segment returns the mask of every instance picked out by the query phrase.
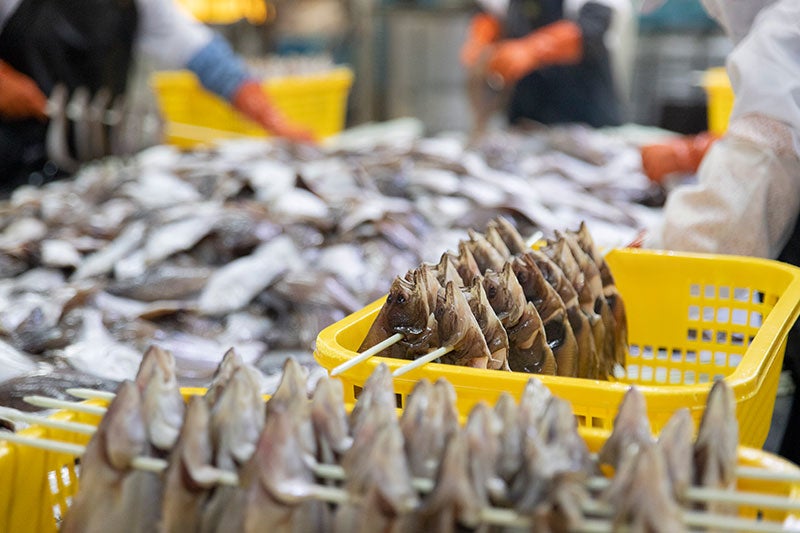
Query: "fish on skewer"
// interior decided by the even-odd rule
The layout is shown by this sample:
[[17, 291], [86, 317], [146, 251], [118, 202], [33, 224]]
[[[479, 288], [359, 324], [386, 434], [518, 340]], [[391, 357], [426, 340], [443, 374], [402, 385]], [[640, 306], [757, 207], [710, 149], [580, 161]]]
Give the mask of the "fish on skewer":
[[526, 301], [523, 290], [514, 273], [511, 263], [506, 263], [501, 273], [487, 271], [483, 279], [484, 288], [491, 305], [506, 330], [509, 341], [509, 352], [508, 363], [512, 371], [516, 371], [556, 375], [556, 360], [545, 336], [544, 325], [533, 303]]
[[680, 502], [685, 503], [686, 491], [694, 483], [694, 454], [693, 440], [694, 426], [688, 409], [683, 408], [676, 411], [660, 432], [657, 443], [657, 448], [664, 456], [667, 472], [674, 497]]
[[479, 368], [487, 368], [491, 355], [485, 338], [478, 322], [472, 312], [464, 294], [455, 283], [449, 282], [446, 288], [444, 301], [440, 301], [439, 306], [436, 311], [440, 341], [442, 346], [454, 347], [450, 352], [441, 357], [441, 362]]
[[487, 368], [498, 370], [511, 370], [508, 364], [509, 346], [509, 340], [506, 331], [487, 298], [482, 279], [476, 277], [466, 293], [469, 306], [478, 323], [490, 352]]
[[342, 456], [352, 445], [352, 439], [349, 434], [349, 426], [346, 412], [343, 401], [343, 386], [340, 380], [323, 376], [317, 382], [311, 401], [311, 416], [316, 440], [317, 460], [321, 463], [332, 464], [337, 463]]
[[[575, 372], [577, 377], [596, 379], [602, 377], [607, 380], [605, 368], [601, 368], [600, 360], [595, 346], [593, 333], [587, 317], [581, 310], [576, 291], [559, 267], [544, 254], [538, 251], [531, 250], [520, 256], [523, 261], [532, 269], [531, 260], [538, 269], [542, 276], [558, 294], [564, 304], [568, 320], [577, 344], [578, 356]], [[517, 275], [533, 275], [536, 282], [541, 286], [540, 280], [535, 272], [530, 271], [526, 272], [520, 269]], [[523, 288], [532, 286], [523, 284]], [[548, 298], [552, 298], [551, 294]]]
[[213, 407], [230, 381], [231, 378], [236, 369], [243, 365], [244, 363], [240, 355], [231, 347], [225, 354], [216, 371], [213, 376], [204, 396], [208, 404]]
[[555, 356], [558, 367], [557, 374], [564, 376], [575, 376], [577, 372], [579, 359], [579, 346], [569, 321], [567, 309], [559, 296], [555, 291], [545, 280], [538, 268], [527, 254], [510, 260], [509, 264], [515, 275], [517, 283], [522, 289], [524, 298], [534, 306], [542, 320], [547, 343]]
[[[121, 531], [147, 531], [132, 524], [129, 513], [133, 509], [137, 509], [142, 526], [155, 528], [158, 521], [158, 509], [139, 507], [141, 492], [130, 488], [133, 475], [157, 476], [153, 473], [133, 471], [130, 463], [134, 458], [145, 454], [149, 446], [143, 411], [141, 394], [134, 382], [126, 381], [121, 384], [105, 415], [100, 422], [82, 457], [81, 464], [81, 487], [61, 526], [61, 531], [65, 533], [80, 533], [106, 532], [109, 524], [118, 524]], [[157, 492], [152, 499], [157, 503], [161, 492]]]
[[506, 248], [512, 255], [522, 255], [531, 249], [526, 244], [524, 239], [514, 226], [505, 217], [499, 216], [490, 221], [487, 228], [487, 237], [491, 228], [493, 233], [500, 237]]
[[202, 396], [193, 396], [189, 401], [183, 426], [171, 455], [165, 475], [160, 528], [165, 533], [177, 533], [199, 531], [202, 521], [202, 511], [207, 499], [218, 480], [217, 470], [213, 466], [213, 451], [210, 430], [210, 414], [207, 402]]
[[469, 240], [463, 241], [472, 254], [481, 272], [488, 270], [501, 271], [505, 262], [505, 257], [479, 232], [470, 229], [468, 232]]
[[465, 241], [461, 240], [458, 246], [458, 254], [454, 260], [454, 265], [459, 274], [462, 279], [464, 286], [469, 286], [476, 277], [482, 277], [483, 271], [479, 266], [470, 248]]
[[606, 464], [619, 468], [626, 455], [634, 453], [640, 448], [653, 442], [650, 425], [647, 416], [645, 397], [636, 387], [630, 387], [624, 396], [616, 414], [612, 433], [606, 441], [598, 454], [598, 463]]
[[415, 276], [412, 281], [399, 277], [395, 278], [385, 302], [358, 350], [363, 351], [397, 333], [403, 334], [403, 339], [388, 349], [388, 356], [405, 359], [413, 359], [417, 356], [425, 354], [440, 346], [437, 321], [434, 315], [435, 308], [431, 308], [425, 286], [419, 282], [419, 276]]

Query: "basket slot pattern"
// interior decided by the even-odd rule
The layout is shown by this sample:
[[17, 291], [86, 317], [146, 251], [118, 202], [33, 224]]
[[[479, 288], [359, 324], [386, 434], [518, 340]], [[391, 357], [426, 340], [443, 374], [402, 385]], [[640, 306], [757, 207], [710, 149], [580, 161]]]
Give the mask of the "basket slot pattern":
[[627, 374], [625, 381], [629, 383], [663, 385], [687, 385], [708, 383], [731, 374], [740, 363], [745, 352], [777, 300], [778, 296], [750, 287], [689, 283], [688, 288], [688, 304], [685, 317], [685, 344], [680, 347], [656, 345], [631, 341], [626, 368]]

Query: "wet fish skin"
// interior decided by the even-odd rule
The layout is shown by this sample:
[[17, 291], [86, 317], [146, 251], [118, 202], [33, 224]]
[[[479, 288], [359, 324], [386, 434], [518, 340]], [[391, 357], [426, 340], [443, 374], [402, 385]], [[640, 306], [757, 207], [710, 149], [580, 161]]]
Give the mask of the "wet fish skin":
[[[563, 301], [556, 291], [547, 281], [531, 255], [526, 254], [513, 260], [512, 265], [525, 292], [526, 298], [532, 299], [545, 325], [545, 330], [548, 341], [558, 361], [562, 362], [561, 375], [573, 376], [577, 375], [580, 356], [579, 345], [569, 319], [569, 312]], [[603, 324], [598, 316], [593, 324], [591, 321], [593, 335], [596, 340], [599, 334], [604, 334]], [[583, 345], [588, 345], [588, 341], [583, 336], [581, 340]], [[585, 325], [578, 319], [574, 319], [582, 326]]]
[[628, 455], [624, 458], [613, 479], [611, 484], [601, 497], [615, 508], [612, 527], [617, 528], [627, 526], [628, 531], [639, 533], [661, 533], [687, 531], [677, 504], [672, 497], [665, 461], [652, 442], [645, 444], [635, 452]]
[[164, 490], [162, 498], [161, 529], [164, 533], [198, 532], [201, 524], [202, 510], [205, 502], [217, 480], [216, 472], [212, 471], [213, 452], [210, 431], [210, 417], [208, 405], [202, 396], [193, 396], [189, 401], [183, 426], [169, 460], [169, 465], [165, 473]]
[[[724, 380], [716, 380], [710, 390], [705, 410], [702, 417], [694, 447], [695, 475], [695, 484], [706, 487], [729, 489], [735, 486], [735, 470], [737, 463], [737, 451], [739, 435], [739, 428], [736, 416], [736, 401], [732, 390]], [[720, 509], [727, 509], [724, 505]]]
[[142, 393], [144, 416], [150, 442], [158, 449], [167, 452], [172, 449], [177, 439], [184, 421], [185, 406], [175, 372], [175, 362], [170, 353], [156, 346], [151, 346], [144, 355], [136, 379], [136, 383]]
[[438, 327], [433, 310], [429, 306], [427, 288], [421, 283], [396, 277], [390, 289], [385, 302], [359, 349], [363, 351], [394, 334], [399, 333], [403, 335], [403, 340], [392, 347], [389, 353], [392, 357], [405, 358], [413, 358], [438, 347], [439, 342]]
[[349, 425], [343, 401], [344, 395], [342, 381], [324, 376], [317, 381], [311, 401], [311, 416], [316, 440], [317, 460], [328, 464], [337, 462], [352, 444], [352, 439], [349, 434]]
[[436, 314], [440, 342], [442, 346], [454, 346], [453, 351], [441, 357], [441, 362], [486, 369], [491, 356], [485, 338], [460, 288], [450, 281], [445, 289], [445, 300], [437, 307]]
[[469, 240], [465, 241], [467, 246], [471, 251], [480, 270], [484, 272], [489, 269], [497, 271], [502, 270], [505, 260], [499, 251], [480, 233], [471, 229], [468, 230]]
[[694, 428], [690, 413], [686, 407], [677, 410], [662, 429], [657, 442], [657, 447], [664, 457], [668, 476], [670, 480], [673, 496], [679, 501], [683, 503], [687, 489], [692, 485], [694, 478], [694, 457], [693, 440]]
[[130, 495], [125, 492], [124, 480], [131, 474], [130, 465], [133, 458], [143, 454], [147, 449], [147, 436], [143, 416], [141, 398], [137, 387], [131, 382], [124, 382], [119, 388], [115, 397], [84, 452], [81, 465], [81, 489], [61, 524], [61, 531], [68, 533], [84, 532], [89, 533], [106, 531], [109, 524], [118, 524], [121, 531], [133, 531], [127, 512]]
[[480, 278], [475, 278], [467, 293], [469, 306], [477, 321], [491, 354], [486, 368], [498, 370], [511, 370], [508, 365], [509, 341], [506, 331], [490, 304]]
[[598, 463], [607, 464], [619, 468], [626, 456], [653, 442], [644, 396], [636, 387], [630, 387], [624, 396], [616, 414], [612, 433], [603, 446], [598, 454]]

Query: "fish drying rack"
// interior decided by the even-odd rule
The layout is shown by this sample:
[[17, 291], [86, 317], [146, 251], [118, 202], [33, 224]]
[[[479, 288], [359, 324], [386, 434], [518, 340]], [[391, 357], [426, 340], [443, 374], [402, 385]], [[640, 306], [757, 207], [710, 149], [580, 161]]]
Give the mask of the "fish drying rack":
[[[629, 350], [626, 360], [626, 376], [615, 382], [552, 376], [537, 376], [556, 395], [570, 402], [581, 426], [611, 430], [619, 402], [630, 385], [635, 383], [647, 399], [648, 417], [654, 432], [659, 432], [677, 408], [688, 407], [697, 427], [700, 421], [712, 381], [722, 377], [732, 389], [736, 398], [741, 445], [761, 447], [766, 439], [773, 410], [788, 332], [800, 313], [800, 269], [775, 261], [734, 256], [691, 254], [626, 249], [611, 251], [606, 257], [627, 310]], [[431, 363], [394, 379], [400, 407], [419, 379], [445, 377], [456, 388], [458, 410], [463, 416], [481, 399], [493, 403], [503, 391], [519, 399], [530, 374]], [[329, 371], [353, 358], [383, 303], [383, 298], [321, 331], [316, 342], [315, 359]], [[353, 402], [367, 378], [381, 361], [394, 370], [408, 362], [400, 359], [374, 357], [339, 374], [345, 385], [346, 402]]]
[[[54, 533], [79, 488], [79, 464], [76, 458], [81, 452], [56, 452], [26, 444], [16, 444], [9, 441], [0, 443], [0, 519], [0, 531], [24, 531], [32, 533]], [[796, 530], [800, 521], [800, 468], [778, 457], [757, 449], [740, 446], [738, 450], [737, 468], [749, 473], [737, 479], [736, 492], [732, 493], [738, 503], [738, 518], [750, 521], [747, 529], [773, 531], [777, 528], [783, 530]], [[67, 408], [17, 433], [23, 439], [42, 441], [57, 441], [80, 450], [90, 440], [89, 433], [97, 426], [109, 400], [95, 399], [79, 403], [51, 401], [52, 406], [62, 402]], [[598, 452], [609, 435], [608, 431], [590, 428], [580, 428], [580, 433], [592, 453]], [[703, 511], [693, 512], [693, 520], [712, 528], [718, 526], [725, 530], [741, 530], [744, 524], [715, 524], [711, 518], [726, 520], [716, 515], [709, 515], [706, 521]], [[182, 390], [184, 397], [204, 394], [206, 389], [188, 388]], [[82, 425], [87, 429], [83, 434], [75, 428]]]

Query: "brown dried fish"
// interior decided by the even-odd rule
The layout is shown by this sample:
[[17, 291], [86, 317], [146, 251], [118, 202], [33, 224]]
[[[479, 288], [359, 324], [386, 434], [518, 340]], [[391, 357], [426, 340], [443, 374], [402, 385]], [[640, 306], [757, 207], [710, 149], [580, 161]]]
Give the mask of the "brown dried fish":
[[512, 255], [521, 255], [531, 249], [526, 245], [525, 240], [513, 225], [504, 217], [499, 216], [489, 222], [489, 227], [493, 228], [502, 239], [507, 248]]
[[488, 270], [484, 278], [484, 286], [489, 302], [506, 330], [509, 341], [509, 365], [512, 371], [556, 375], [556, 361], [546, 339], [543, 323], [533, 303], [526, 301], [523, 290], [518, 281], [511, 263], [507, 263], [500, 274]]
[[435, 309], [430, 308], [426, 290], [422, 283], [417, 283], [416, 275], [413, 282], [397, 276], [389, 291], [386, 301], [372, 325], [358, 351], [363, 351], [397, 333], [403, 334], [403, 340], [380, 353], [391, 357], [413, 359], [417, 356], [425, 354], [439, 347], [438, 327], [434, 313]]
[[455, 283], [450, 282], [445, 289], [445, 299], [440, 304], [436, 311], [439, 336], [441, 345], [453, 347], [450, 352], [441, 357], [441, 362], [478, 368], [487, 368], [491, 355], [480, 327], [468, 304], [466, 299], [460, 288]]
[[460, 286], [465, 286], [465, 283], [461, 277], [455, 265], [455, 258], [450, 253], [446, 252], [442, 254], [439, 262], [436, 266], [437, 279], [442, 287], [446, 286], [447, 282], [452, 281]]
[[477, 321], [489, 349], [490, 355], [487, 368], [498, 370], [511, 370], [508, 364], [509, 344], [508, 336], [501, 322], [488, 300], [481, 278], [475, 278], [467, 293], [469, 306]]
[[463, 241], [470, 250], [481, 272], [488, 270], [500, 271], [505, 263], [505, 259], [501, 253], [480, 233], [471, 229], [468, 230], [469, 240]]
[[495, 225], [489, 224], [486, 229], [485, 236], [486, 240], [497, 250], [504, 260], [508, 260], [513, 255], [506, 244], [502, 236]]
[[560, 368], [557, 368], [558, 375], [569, 376], [575, 376], [577, 372], [577, 366], [579, 355], [578, 344], [568, 318], [568, 312], [563, 302], [553, 288], [547, 283], [533, 260], [525, 254], [513, 259], [510, 264], [522, 289], [525, 299], [533, 304], [540, 316], [544, 326], [545, 336], [548, 345], [556, 358]]
[[469, 286], [475, 277], [481, 277], [483, 272], [478, 265], [472, 252], [466, 242], [466, 241], [461, 240], [458, 247], [459, 252], [454, 261], [456, 268], [465, 286]]

